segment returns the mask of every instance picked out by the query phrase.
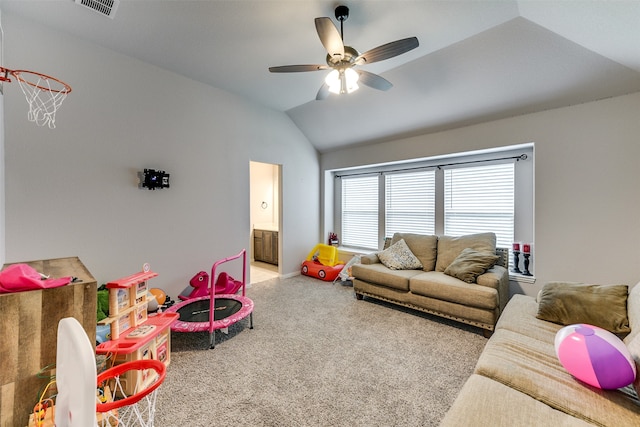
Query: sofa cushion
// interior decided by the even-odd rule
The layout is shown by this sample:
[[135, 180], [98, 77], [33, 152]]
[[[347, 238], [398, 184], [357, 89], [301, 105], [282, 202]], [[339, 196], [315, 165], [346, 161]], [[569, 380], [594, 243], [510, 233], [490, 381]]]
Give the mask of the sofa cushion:
[[[577, 380], [563, 368], [556, 356], [553, 340], [539, 341], [528, 336], [525, 329], [522, 333], [505, 329], [498, 329], [487, 343], [477, 363], [475, 373], [493, 379], [534, 398], [555, 409], [597, 425], [625, 426], [640, 425], [640, 402], [634, 391], [629, 387], [616, 390], [603, 390], [591, 387]], [[529, 317], [530, 322], [544, 322], [533, 317]]]
[[444, 271], [445, 274], [459, 279], [468, 283], [475, 283], [478, 276], [482, 274], [496, 263], [500, 257], [494, 253], [488, 252], [479, 252], [470, 248], [465, 248], [460, 254]]
[[422, 264], [422, 269], [425, 271], [432, 271], [435, 267], [437, 254], [438, 236], [434, 235], [425, 235], [409, 233], [395, 233], [391, 241], [391, 245], [403, 239], [414, 255], [419, 259]]
[[437, 257], [435, 270], [442, 273], [460, 254], [466, 248], [470, 248], [482, 252], [488, 252], [495, 253], [496, 249], [496, 237], [495, 233], [479, 233], [459, 237], [443, 236], [438, 236], [437, 253]]
[[613, 333], [621, 334], [630, 332], [627, 309], [628, 285], [597, 285], [568, 282], [550, 282], [545, 284], [539, 295], [539, 304], [537, 318], [563, 325], [569, 325], [579, 323], [585, 323], [601, 327]]
[[423, 267], [420, 261], [408, 247], [404, 239], [401, 239], [388, 248], [381, 252], [377, 253], [377, 255], [381, 263], [393, 270], [409, 270], [422, 269]]
[[471, 307], [477, 307], [485, 309], [495, 309], [499, 304], [497, 290], [492, 288], [470, 284], [440, 272], [430, 271], [432, 272], [424, 272], [412, 277], [409, 281], [409, 285], [410, 291], [414, 294], [451, 302]]
[[536, 319], [538, 304], [533, 297], [520, 294], [515, 294], [509, 301], [496, 323], [495, 330], [505, 329], [523, 334], [530, 338], [547, 342], [553, 342], [557, 333], [563, 326], [553, 323]]
[[441, 422], [440, 427], [483, 426], [520, 426], [587, 427], [593, 425], [552, 408], [534, 398], [484, 376], [472, 374], [464, 385], [454, 403]]
[[360, 280], [379, 285], [404, 291], [409, 291], [409, 279], [414, 276], [423, 272], [420, 270], [392, 270], [379, 263], [374, 264], [354, 264], [352, 267], [352, 275]]

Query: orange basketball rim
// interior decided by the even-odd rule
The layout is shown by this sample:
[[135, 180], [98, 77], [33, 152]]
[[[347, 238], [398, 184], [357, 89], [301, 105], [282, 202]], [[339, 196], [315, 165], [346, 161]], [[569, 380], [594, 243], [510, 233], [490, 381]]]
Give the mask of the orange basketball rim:
[[26, 70], [11, 70], [0, 66], [0, 82], [11, 82], [10, 76], [13, 76], [18, 82], [29, 105], [28, 120], [34, 122], [39, 126], [47, 125], [50, 128], [55, 128], [55, 114], [63, 102], [66, 97], [72, 90], [68, 84], [56, 78], [37, 72]]

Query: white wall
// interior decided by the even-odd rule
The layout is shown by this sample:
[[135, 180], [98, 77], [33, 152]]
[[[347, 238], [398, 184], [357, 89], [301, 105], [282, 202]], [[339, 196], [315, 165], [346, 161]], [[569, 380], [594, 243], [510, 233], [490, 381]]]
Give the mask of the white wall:
[[[300, 262], [318, 239], [319, 205], [317, 193], [308, 189], [319, 187], [318, 154], [285, 114], [254, 105], [242, 99], [130, 58], [4, 13], [5, 59], [8, 67], [38, 70], [68, 82], [73, 89], [57, 116], [57, 129], [40, 128], [26, 120], [27, 105], [17, 84], [5, 84], [6, 262], [73, 256], [78, 256], [100, 283], [135, 273], [147, 261], [160, 276], [150, 284], [176, 297], [196, 272], [210, 269], [213, 262], [250, 246], [249, 187], [249, 161], [282, 164], [282, 241], [281, 268], [284, 275], [298, 273]], [[152, 191], [138, 188], [137, 172], [145, 168], [162, 169], [171, 174], [171, 188]]]
[[640, 168], [637, 163], [640, 158], [640, 119], [640, 93], [481, 124], [443, 132], [377, 144], [366, 148], [358, 147], [321, 154], [321, 171], [355, 166], [499, 147], [530, 142], [535, 142], [534, 256], [531, 263], [535, 264], [536, 284], [512, 284], [512, 291], [535, 295], [545, 282], [555, 280], [580, 281], [595, 283], [622, 283], [632, 285], [640, 281], [640, 222], [637, 217], [640, 210]]

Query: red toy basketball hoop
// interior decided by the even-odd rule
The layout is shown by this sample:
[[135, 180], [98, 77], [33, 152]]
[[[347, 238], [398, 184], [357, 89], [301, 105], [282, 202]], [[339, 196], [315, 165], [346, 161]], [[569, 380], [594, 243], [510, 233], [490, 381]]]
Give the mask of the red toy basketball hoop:
[[[104, 388], [108, 385], [115, 400], [102, 403], [99, 399], [96, 405], [96, 412], [102, 416], [98, 418], [98, 426], [102, 427], [123, 426], [121, 427], [133, 426], [150, 427], [154, 425], [155, 407], [158, 388], [162, 383], [166, 375], [166, 366], [161, 362], [152, 358], [122, 363], [99, 374], [97, 378], [98, 387]], [[129, 371], [141, 371], [149, 375], [150, 370], [155, 371], [156, 379], [145, 388], [139, 390], [136, 386], [136, 391], [128, 397], [125, 392], [125, 388], [121, 382], [121, 378]]]
[[39, 126], [48, 125], [49, 128], [55, 128], [55, 116], [56, 112], [72, 89], [69, 85], [53, 77], [41, 73], [25, 70], [12, 70], [0, 67], [0, 81], [7, 82], [11, 81], [9, 75], [13, 76], [18, 82], [29, 105], [28, 120], [34, 122]]

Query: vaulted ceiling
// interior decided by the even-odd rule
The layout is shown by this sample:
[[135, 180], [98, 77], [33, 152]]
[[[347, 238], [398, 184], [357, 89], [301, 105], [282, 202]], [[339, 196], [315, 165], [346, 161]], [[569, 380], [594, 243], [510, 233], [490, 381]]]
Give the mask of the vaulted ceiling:
[[[425, 133], [640, 91], [640, 1], [574, 1], [510, 0], [488, 1], [466, 0], [446, 1], [352, 0], [341, 2], [318, 0], [273, 1], [269, 0], [164, 0], [149, 1], [121, 0], [112, 19], [69, 0], [0, 0], [1, 13], [16, 15], [235, 94], [287, 114], [321, 153], [345, 146]], [[379, 74], [395, 85], [385, 93], [365, 86], [350, 95], [332, 95], [322, 102], [314, 99], [328, 71], [279, 74], [269, 73], [267, 67], [294, 64], [324, 64], [326, 54], [313, 24], [316, 17], [326, 16], [335, 21], [334, 9], [339, 3], [350, 7], [350, 16], [344, 23], [344, 43], [362, 52], [394, 40], [416, 36], [420, 47], [397, 57], [361, 67], [368, 71]]]

